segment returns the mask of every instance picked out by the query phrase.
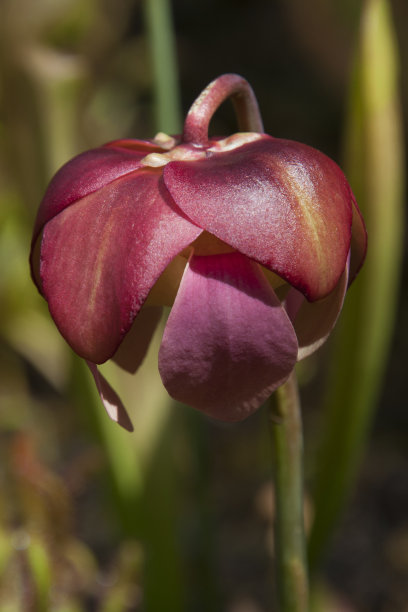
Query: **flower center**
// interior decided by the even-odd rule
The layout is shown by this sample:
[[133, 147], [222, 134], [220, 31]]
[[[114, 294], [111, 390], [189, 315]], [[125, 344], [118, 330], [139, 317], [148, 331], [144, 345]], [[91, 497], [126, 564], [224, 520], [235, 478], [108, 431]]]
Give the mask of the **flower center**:
[[[195, 161], [209, 157], [216, 153], [220, 153], [230, 151], [248, 143], [253, 142], [262, 138], [262, 134], [251, 132], [240, 132], [222, 139], [214, 139], [210, 141], [206, 147], [192, 144], [184, 143], [174, 146], [164, 153], [151, 153], [145, 156], [140, 162], [145, 166], [156, 168], [163, 166], [172, 161]], [[154, 139], [154, 142], [165, 143], [166, 148], [171, 143], [177, 142], [171, 137], [159, 132]]]

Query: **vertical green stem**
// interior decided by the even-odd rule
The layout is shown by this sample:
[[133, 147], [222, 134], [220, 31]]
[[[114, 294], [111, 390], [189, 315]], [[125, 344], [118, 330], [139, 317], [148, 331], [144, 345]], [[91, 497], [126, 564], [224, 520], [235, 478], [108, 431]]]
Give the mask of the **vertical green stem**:
[[147, 35], [150, 47], [155, 93], [155, 123], [158, 130], [170, 133], [178, 133], [181, 129], [181, 107], [179, 93], [175, 38], [172, 23], [170, 0], [144, 0]]
[[279, 607], [279, 612], [308, 612], [308, 585], [305, 544], [303, 505], [303, 439], [299, 397], [295, 372], [293, 372], [287, 382], [277, 390], [272, 398], [269, 420], [273, 446], [274, 485], [275, 491], [275, 532], [276, 578]]

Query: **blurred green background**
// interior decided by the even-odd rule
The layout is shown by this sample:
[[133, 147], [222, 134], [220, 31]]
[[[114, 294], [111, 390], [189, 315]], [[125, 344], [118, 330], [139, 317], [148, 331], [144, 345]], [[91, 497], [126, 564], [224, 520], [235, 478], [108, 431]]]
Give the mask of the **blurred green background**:
[[[250, 82], [258, 99], [268, 134], [302, 141], [329, 154], [345, 169], [368, 222], [369, 252], [366, 268], [352, 288], [338, 330], [326, 347], [299, 367], [305, 425], [306, 467], [306, 508], [315, 609], [327, 612], [406, 612], [408, 604], [408, 416], [405, 348], [408, 344], [407, 252], [404, 243], [405, 111], [408, 99], [408, 6], [405, 0], [328, 0], [172, 0], [1, 0], [0, 7], [0, 518], [0, 611], [65, 611], [192, 611], [265, 612], [273, 609], [273, 498], [266, 416], [262, 410], [242, 424], [225, 427], [169, 400], [157, 373], [158, 334], [141, 371], [133, 378], [106, 366], [108, 373], [126, 402], [135, 425], [135, 434], [120, 431], [106, 416], [87, 373], [56, 331], [46, 306], [29, 278], [28, 257], [33, 221], [45, 187], [58, 167], [77, 153], [119, 137], [151, 138], [157, 131], [178, 132], [182, 116], [207, 83], [224, 72], [238, 72]], [[237, 129], [230, 105], [224, 104], [212, 122], [213, 133], [228, 134]]]

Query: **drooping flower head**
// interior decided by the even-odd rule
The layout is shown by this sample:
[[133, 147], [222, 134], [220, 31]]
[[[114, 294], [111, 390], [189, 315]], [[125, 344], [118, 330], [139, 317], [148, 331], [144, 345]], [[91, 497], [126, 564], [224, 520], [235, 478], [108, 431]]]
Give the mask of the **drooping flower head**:
[[[246, 80], [230, 73], [213, 81], [196, 99], [186, 118], [182, 137], [159, 134], [152, 140], [118, 140], [77, 156], [60, 169], [51, 182], [41, 204], [34, 229], [31, 258], [33, 278], [48, 303], [50, 312], [60, 331], [75, 352], [87, 361], [109, 415], [128, 428], [132, 427], [119, 399], [95, 366], [111, 358], [132, 373], [139, 367], [161, 314], [161, 306], [171, 306], [158, 357], [160, 376], [170, 395], [220, 420], [235, 421], [247, 417], [289, 376], [297, 361], [315, 351], [327, 338], [339, 314], [348, 285], [361, 267], [366, 251], [366, 235], [363, 220], [346, 179], [339, 167], [321, 152], [302, 144], [265, 135], [255, 98]], [[225, 138], [208, 138], [208, 125], [216, 109], [228, 96], [233, 100], [241, 132]]]

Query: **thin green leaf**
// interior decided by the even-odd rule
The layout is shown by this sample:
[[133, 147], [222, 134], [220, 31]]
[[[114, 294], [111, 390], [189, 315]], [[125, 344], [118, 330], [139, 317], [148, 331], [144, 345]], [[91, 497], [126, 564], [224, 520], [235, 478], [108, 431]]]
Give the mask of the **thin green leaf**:
[[368, 0], [362, 14], [359, 45], [357, 50], [349, 103], [346, 133], [346, 172], [365, 217], [369, 239], [367, 260], [348, 296], [337, 333], [329, 382], [329, 394], [324, 407], [324, 421], [322, 425], [322, 444], [317, 458], [316, 479], [314, 490], [315, 518], [310, 538], [309, 550], [311, 569], [315, 569], [322, 557], [337, 519], [343, 508], [354, 481], [383, 382], [395, 317], [401, 269], [403, 214], [403, 157], [401, 115], [398, 98], [398, 55], [388, 0]]

